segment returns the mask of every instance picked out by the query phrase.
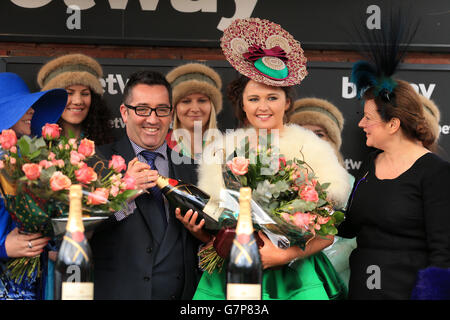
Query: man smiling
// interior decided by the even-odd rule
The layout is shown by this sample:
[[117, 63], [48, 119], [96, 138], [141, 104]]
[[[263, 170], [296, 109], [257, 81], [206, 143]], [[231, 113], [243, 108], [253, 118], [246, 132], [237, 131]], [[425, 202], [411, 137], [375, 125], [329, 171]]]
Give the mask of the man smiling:
[[159, 73], [147, 71], [141, 71], [131, 75], [124, 90], [123, 102], [120, 107], [120, 112], [126, 127], [126, 136], [112, 144], [99, 147], [99, 151], [107, 160], [114, 154], [120, 154], [128, 164], [127, 173], [136, 179], [137, 189], [149, 190], [137, 197], [131, 205], [128, 213], [118, 212], [96, 231], [91, 241], [94, 256], [95, 274], [95, 299], [191, 299], [197, 284], [198, 276], [196, 253], [198, 243], [175, 217], [174, 208], [167, 204], [155, 188], [155, 183], [158, 173], [195, 184], [197, 179], [195, 168], [188, 159], [177, 165], [172, 162], [172, 150], [168, 149], [165, 140], [172, 117], [171, 88], [164, 76]]

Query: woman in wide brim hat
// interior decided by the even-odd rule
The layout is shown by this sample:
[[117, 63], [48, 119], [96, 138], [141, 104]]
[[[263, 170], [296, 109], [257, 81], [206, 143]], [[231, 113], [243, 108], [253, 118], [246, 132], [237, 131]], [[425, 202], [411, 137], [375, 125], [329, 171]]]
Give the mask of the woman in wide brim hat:
[[[167, 139], [169, 147], [189, 157], [195, 158], [200, 156], [202, 149], [210, 143], [214, 134], [212, 130], [217, 129], [216, 115], [222, 110], [222, 95], [221, 90], [222, 84], [222, 80], [219, 74], [210, 67], [199, 63], [189, 63], [177, 67], [171, 70], [165, 77], [171, 85], [172, 89], [174, 112], [172, 129], [169, 133]], [[201, 138], [194, 138], [194, 133], [201, 134]], [[200, 141], [202, 145], [195, 145], [196, 141]]]
[[[258, 18], [236, 19], [224, 32], [220, 43], [228, 62], [243, 75], [229, 84], [227, 94], [235, 109], [235, 115], [244, 128], [230, 134], [226, 134], [223, 139], [210, 145], [212, 155], [221, 150], [225, 152], [225, 158], [235, 153], [235, 139], [240, 142], [253, 131], [279, 132], [279, 152], [289, 160], [304, 158], [318, 176], [324, 181], [331, 182], [329, 194], [334, 203], [344, 205], [349, 186], [345, 169], [340, 165], [331, 146], [310, 131], [294, 124], [286, 124], [286, 114], [292, 107], [291, 87], [301, 82], [307, 74], [305, 58], [299, 42], [277, 24]], [[332, 239], [312, 239], [303, 250], [295, 245], [283, 250], [271, 242], [265, 234], [258, 233], [265, 244], [259, 250], [263, 267], [262, 299], [338, 299], [345, 296], [346, 289], [327, 257], [319, 252], [332, 243]], [[199, 166], [199, 187], [210, 195], [213, 202], [219, 202], [221, 189], [224, 185], [221, 165], [205, 160]], [[193, 299], [225, 299], [225, 271], [216, 269], [212, 273], [204, 272]]]
[[67, 92], [62, 89], [48, 90], [39, 92], [31, 93], [23, 80], [17, 74], [5, 72], [0, 74], [0, 130], [9, 129], [19, 121], [26, 113], [31, 108], [33, 108], [34, 114], [31, 123], [31, 135], [40, 135], [43, 126], [47, 123], [56, 123], [60, 117], [64, 109], [67, 98]]
[[67, 136], [70, 130], [76, 138], [87, 138], [94, 141], [98, 145], [105, 144], [111, 142], [113, 138], [112, 130], [109, 124], [110, 116], [110, 112], [103, 98], [103, 89], [99, 79], [103, 76], [103, 71], [101, 66], [95, 59], [83, 54], [76, 53], [65, 55], [52, 59], [41, 67], [37, 77], [37, 81], [42, 91], [55, 88], [64, 88], [68, 93], [68, 98], [66, 107], [58, 123], [63, 130], [63, 134]]
[[[15, 131], [17, 136], [24, 135], [41, 135], [42, 127], [47, 123], [56, 123], [65, 108], [67, 97], [66, 91], [62, 89], [55, 89], [42, 92], [31, 93], [23, 80], [17, 75], [13, 73], [0, 73], [0, 130], [5, 130], [11, 128]], [[44, 238], [39, 234], [20, 234], [16, 225], [5, 208], [2, 196], [0, 202], [0, 299], [32, 299], [41, 298], [40, 286], [34, 281], [23, 280], [19, 285], [9, 278], [8, 274], [3, 272], [4, 264], [10, 258], [39, 256], [50, 238]], [[1, 191], [10, 194], [15, 194], [15, 187], [0, 174]]]

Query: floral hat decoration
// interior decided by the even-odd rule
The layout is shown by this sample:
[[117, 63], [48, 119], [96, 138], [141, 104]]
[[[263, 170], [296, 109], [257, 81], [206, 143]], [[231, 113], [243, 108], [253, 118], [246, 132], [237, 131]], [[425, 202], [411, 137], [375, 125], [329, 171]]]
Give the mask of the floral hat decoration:
[[229, 62], [237, 71], [251, 79], [258, 82], [273, 86], [290, 86], [298, 84], [304, 79], [307, 74], [306, 67], [307, 60], [303, 53], [300, 43], [289, 33], [279, 25], [267, 20], [256, 18], [248, 18], [244, 19], [236, 19], [232, 23], [225, 31], [221, 39], [221, 47], [226, 58]]

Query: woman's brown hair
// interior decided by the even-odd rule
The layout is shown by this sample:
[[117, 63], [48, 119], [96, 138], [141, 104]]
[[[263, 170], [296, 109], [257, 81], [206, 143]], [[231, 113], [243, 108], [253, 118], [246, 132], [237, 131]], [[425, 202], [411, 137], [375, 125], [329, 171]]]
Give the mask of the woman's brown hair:
[[436, 139], [435, 135], [427, 123], [423, 114], [423, 109], [420, 98], [412, 86], [406, 81], [396, 79], [396, 86], [391, 94], [375, 94], [375, 88], [369, 89], [364, 95], [364, 99], [367, 100], [373, 99], [377, 107], [377, 110], [384, 122], [388, 122], [393, 118], [397, 118], [400, 120], [402, 132], [411, 140], [417, 140], [421, 141], [424, 147], [434, 152], [434, 142]]

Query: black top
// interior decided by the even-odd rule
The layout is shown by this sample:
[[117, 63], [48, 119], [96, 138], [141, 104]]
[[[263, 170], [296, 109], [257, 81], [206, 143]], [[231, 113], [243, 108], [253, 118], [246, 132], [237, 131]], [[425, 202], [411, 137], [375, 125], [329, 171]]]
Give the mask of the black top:
[[418, 270], [431, 266], [450, 267], [450, 190], [448, 186], [450, 179], [450, 164], [432, 153], [428, 153], [419, 158], [411, 167], [395, 179], [377, 179], [374, 161], [380, 150], [370, 155], [355, 181], [354, 189], [350, 198], [346, 218], [339, 228], [339, 235], [346, 237], [357, 237], [357, 246], [350, 258], [351, 276], [349, 286], [349, 297], [355, 299], [409, 299], [416, 280]]

